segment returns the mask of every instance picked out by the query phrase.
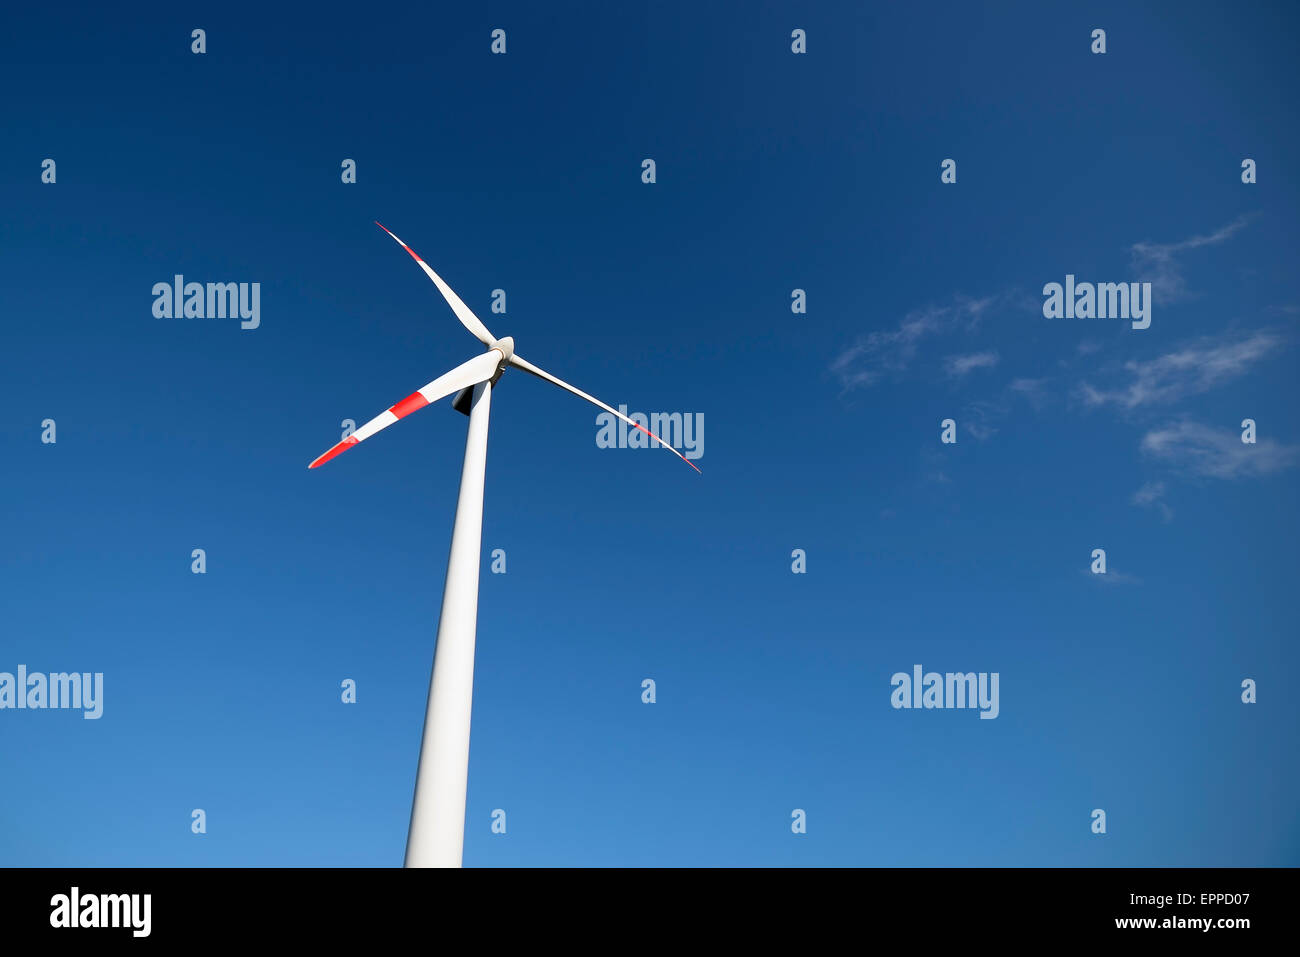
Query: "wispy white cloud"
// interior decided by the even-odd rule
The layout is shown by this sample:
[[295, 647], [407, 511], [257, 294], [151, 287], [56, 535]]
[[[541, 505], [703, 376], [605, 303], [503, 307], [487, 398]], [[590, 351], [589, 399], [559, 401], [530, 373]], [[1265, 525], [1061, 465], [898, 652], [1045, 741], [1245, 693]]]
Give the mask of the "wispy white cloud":
[[1012, 381], [998, 397], [992, 400], [973, 400], [965, 403], [956, 417], [959, 436], [968, 436], [978, 442], [984, 442], [999, 432], [998, 423], [1012, 413], [1014, 407], [1012, 400], [1016, 395], [1025, 398], [1036, 410], [1041, 408], [1048, 402], [1048, 394], [1045, 385], [1049, 380], [1045, 378], [1020, 378]]
[[1027, 400], [1035, 410], [1041, 409], [1048, 399], [1047, 384], [1050, 380], [1046, 377], [1038, 378], [1031, 378], [1023, 377], [1012, 380], [1007, 387], [1009, 391]]
[[1189, 294], [1183, 272], [1183, 265], [1180, 260], [1182, 254], [1190, 250], [1223, 243], [1247, 225], [1252, 217], [1243, 215], [1233, 222], [1207, 235], [1194, 236], [1179, 242], [1170, 243], [1138, 242], [1130, 247], [1131, 262], [1138, 274], [1138, 280], [1151, 282], [1153, 293], [1164, 303], [1187, 298]]
[[1113, 388], [1097, 388], [1086, 382], [1080, 387], [1084, 402], [1089, 406], [1113, 405], [1129, 410], [1148, 405], [1169, 402], [1200, 393], [1245, 374], [1251, 366], [1271, 354], [1283, 341], [1281, 336], [1271, 332], [1258, 332], [1242, 337], [1207, 337], [1196, 340], [1150, 361], [1131, 360], [1122, 366], [1128, 381]]
[[1164, 482], [1147, 482], [1134, 493], [1131, 500], [1132, 504], [1145, 508], [1155, 507], [1159, 510], [1164, 522], [1170, 522], [1173, 516], [1173, 511], [1163, 500], [1166, 488]]
[[839, 377], [845, 390], [872, 385], [884, 374], [904, 372], [915, 357], [920, 342], [927, 337], [936, 334], [948, 323], [949, 308], [931, 308], [909, 313], [894, 330], [875, 331], [859, 339], [832, 362], [830, 370]]
[[972, 371], [978, 369], [995, 367], [999, 361], [999, 354], [995, 351], [986, 351], [963, 355], [955, 355], [945, 358], [945, 368], [948, 375], [954, 378], [962, 378]]
[[1142, 578], [1109, 569], [1104, 573], [1093, 573], [1090, 568], [1083, 568], [1081, 573], [1100, 584], [1111, 585], [1141, 584]]
[[998, 403], [985, 401], [976, 401], [967, 404], [963, 409], [958, 420], [958, 429], [978, 441], [983, 442], [997, 433], [998, 429], [993, 423], [1006, 414], [1006, 408]]
[[912, 367], [924, 343], [941, 335], [960, 330], [973, 331], [994, 309], [1011, 301], [1013, 294], [974, 298], [956, 295], [948, 305], [931, 305], [908, 313], [894, 328], [877, 330], [860, 337], [833, 360], [828, 370], [840, 380], [844, 392], [871, 386], [887, 376], [899, 377]]
[[1184, 420], [1153, 429], [1144, 435], [1140, 444], [1142, 452], [1178, 471], [1193, 475], [1228, 480], [1269, 475], [1291, 468], [1300, 458], [1300, 446], [1282, 444], [1272, 439], [1260, 439], [1254, 444], [1243, 443], [1239, 432], [1229, 429], [1220, 429]]
[[1037, 378], [1022, 377], [1013, 380], [1009, 383], [1008, 388], [1013, 391], [1028, 395], [1043, 391], [1046, 382], [1049, 381], [1047, 377]]
[[935, 444], [926, 443], [922, 446], [920, 455], [921, 465], [921, 477], [926, 481], [941, 485], [948, 485], [952, 484], [952, 478], [944, 468], [952, 462], [950, 457], [942, 453]]

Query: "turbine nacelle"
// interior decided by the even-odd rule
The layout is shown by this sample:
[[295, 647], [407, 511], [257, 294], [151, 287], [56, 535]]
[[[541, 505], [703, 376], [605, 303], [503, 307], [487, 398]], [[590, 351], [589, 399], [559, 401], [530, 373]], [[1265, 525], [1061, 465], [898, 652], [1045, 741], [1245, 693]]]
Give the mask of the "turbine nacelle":
[[[495, 350], [500, 353], [502, 357], [495, 373], [489, 381], [489, 385], [495, 385], [511, 361], [514, 355], [514, 341], [512, 337], [504, 337], [498, 340], [494, 339], [489, 347], [489, 351]], [[459, 401], [459, 395], [456, 400]]]
[[[488, 350], [497, 350], [503, 357], [499, 363], [496, 371], [489, 381], [489, 384], [495, 386], [509, 364], [514, 352], [514, 341], [512, 337], [504, 337], [492, 342]], [[471, 410], [473, 386], [467, 386], [456, 395], [452, 402], [452, 409], [468, 416]]]

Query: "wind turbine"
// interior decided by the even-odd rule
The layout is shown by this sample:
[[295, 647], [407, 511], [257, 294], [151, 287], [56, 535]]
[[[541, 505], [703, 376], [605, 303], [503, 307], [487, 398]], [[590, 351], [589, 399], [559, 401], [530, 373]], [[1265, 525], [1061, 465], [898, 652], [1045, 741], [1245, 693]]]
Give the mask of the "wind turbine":
[[405, 859], [405, 867], [460, 867], [462, 862], [471, 713], [486, 449], [492, 389], [508, 366], [517, 367], [588, 401], [648, 435], [700, 471], [669, 443], [608, 405], [526, 361], [514, 352], [513, 338], [496, 339], [440, 276], [406, 244], [380, 223], [375, 222], [410, 254], [439, 290], [463, 326], [488, 350], [442, 375], [383, 412], [315, 459], [309, 466], [312, 470], [413, 412], [455, 393], [453, 407], [469, 416], [468, 433], [424, 725]]

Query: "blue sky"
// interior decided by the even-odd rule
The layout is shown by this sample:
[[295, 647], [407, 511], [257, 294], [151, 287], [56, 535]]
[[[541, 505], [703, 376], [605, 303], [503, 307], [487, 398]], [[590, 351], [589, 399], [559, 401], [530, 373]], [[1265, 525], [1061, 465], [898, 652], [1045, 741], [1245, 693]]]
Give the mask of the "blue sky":
[[[493, 393], [464, 862], [468, 865], [1272, 865], [1300, 863], [1296, 762], [1297, 384], [1296, 11], [1289, 5], [1130, 4], [891, 7], [846, 4], [494, 5], [489, 9], [336, 7], [272, 19], [261, 6], [17, 11], [1, 35], [4, 337], [0, 670], [103, 672], [105, 713], [0, 710], [0, 863], [15, 865], [400, 865], [467, 421], [441, 402], [315, 472], [305, 466], [341, 435], [479, 350], [418, 269], [371, 221], [392, 227], [526, 358], [616, 406], [704, 415], [703, 476], [661, 451], [597, 448], [595, 408], [515, 371]], [[1154, 283], [1152, 324], [1043, 318], [1041, 288], [1070, 274], [1082, 281]], [[179, 273], [194, 281], [260, 282], [262, 323], [153, 317], [151, 287]], [[892, 709], [890, 675], [924, 669], [999, 673], [1000, 711]], [[507, 574], [488, 573], [491, 549], [506, 550]], [[1107, 577], [1088, 572], [1096, 547], [1107, 550]], [[507, 30], [507, 55], [488, 53], [495, 27]], [[492, 289], [507, 290], [507, 314], [490, 314]], [[808, 54], [790, 52], [792, 29], [807, 30]], [[940, 420], [952, 417], [959, 441], [941, 445]], [[807, 290], [807, 315], [791, 313], [792, 289]], [[190, 833], [191, 809], [207, 812], [207, 834]], [[189, 52], [193, 28], [207, 30], [207, 53]], [[1092, 809], [1107, 811], [1107, 834], [1090, 833]], [[340, 183], [342, 159], [356, 159], [357, 183]], [[190, 573], [193, 548], [206, 550], [207, 574]], [[1258, 703], [1241, 703], [1243, 679], [1258, 681]], [[1257, 161], [1258, 183], [1240, 182], [1244, 157]], [[957, 160], [957, 183], [939, 182], [944, 158]], [[1257, 444], [1238, 440], [1246, 417], [1257, 420]], [[358, 703], [339, 701], [344, 678], [357, 681]], [[1088, 50], [1096, 27], [1108, 32], [1104, 56]], [[657, 183], [641, 183], [642, 159], [657, 161]]]

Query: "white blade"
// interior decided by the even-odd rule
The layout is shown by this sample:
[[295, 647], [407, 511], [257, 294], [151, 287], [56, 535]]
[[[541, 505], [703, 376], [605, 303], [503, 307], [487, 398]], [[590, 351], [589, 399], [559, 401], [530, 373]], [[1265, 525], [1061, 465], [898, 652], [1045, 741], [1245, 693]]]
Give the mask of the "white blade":
[[313, 461], [308, 468], [315, 468], [420, 408], [463, 389], [492, 378], [504, 356], [502, 352], [494, 349], [472, 359], [436, 379], [368, 422]]
[[694, 464], [670, 444], [641, 425], [599, 400], [522, 359], [518, 354], [513, 354], [510, 360], [511, 364], [574, 394], [609, 412], [626, 423], [649, 435], [684, 461], [698, 472], [701, 472]]
[[408, 246], [384, 226], [376, 221], [376, 224], [402, 246], [421, 267], [437, 287], [462, 324], [469, 331], [485, 345], [491, 347], [496, 340], [478, 318], [446, 283]]

